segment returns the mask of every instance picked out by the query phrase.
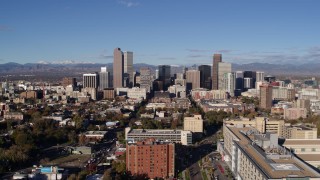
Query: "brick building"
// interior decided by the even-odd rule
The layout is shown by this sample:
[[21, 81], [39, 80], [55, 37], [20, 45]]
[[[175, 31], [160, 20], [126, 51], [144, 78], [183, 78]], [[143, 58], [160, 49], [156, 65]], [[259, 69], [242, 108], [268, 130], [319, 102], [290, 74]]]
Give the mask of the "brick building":
[[128, 143], [126, 147], [126, 165], [127, 171], [131, 172], [131, 174], [136, 175], [145, 175], [149, 178], [153, 179], [154, 178], [166, 178], [174, 176], [175, 168], [175, 144], [167, 142], [157, 142], [154, 138], [150, 138], [143, 141], [139, 141], [135, 143]]

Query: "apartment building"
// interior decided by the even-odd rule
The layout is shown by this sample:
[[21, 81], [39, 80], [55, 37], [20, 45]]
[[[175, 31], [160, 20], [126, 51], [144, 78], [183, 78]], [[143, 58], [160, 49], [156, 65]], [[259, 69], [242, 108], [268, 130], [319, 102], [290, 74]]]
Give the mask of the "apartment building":
[[136, 175], [146, 175], [149, 179], [158, 178], [170, 178], [174, 177], [175, 167], [175, 144], [170, 142], [157, 142], [154, 138], [150, 138], [143, 141], [139, 141], [135, 143], [127, 143], [126, 148], [126, 168], [131, 174]]

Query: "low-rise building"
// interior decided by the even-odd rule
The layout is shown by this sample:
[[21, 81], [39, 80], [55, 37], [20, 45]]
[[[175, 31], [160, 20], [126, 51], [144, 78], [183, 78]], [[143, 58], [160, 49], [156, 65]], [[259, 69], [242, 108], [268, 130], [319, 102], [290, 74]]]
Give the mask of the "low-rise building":
[[129, 127], [125, 129], [125, 137], [128, 142], [133, 142], [142, 141], [149, 138], [153, 138], [158, 141], [180, 143], [183, 145], [191, 145], [192, 143], [192, 132], [190, 131], [175, 130], [159, 129], [132, 129]]
[[284, 119], [290, 120], [299, 119], [300, 117], [302, 118], [306, 118], [307, 116], [307, 109], [305, 108], [287, 108], [285, 109], [284, 110]]
[[316, 168], [319, 168], [320, 166], [320, 139], [286, 139], [282, 145], [295, 154], [304, 161], [308, 163]]
[[290, 152], [278, 144], [278, 135], [270, 133], [264, 134], [259, 133], [255, 128], [249, 127], [238, 127], [224, 124], [223, 130], [224, 138], [224, 158], [227, 162], [227, 164], [230, 168], [236, 179], [263, 179], [282, 180], [287, 178], [304, 179], [320, 179], [320, 174], [310, 166]]
[[194, 117], [184, 117], [184, 131], [190, 131], [194, 133], [203, 133], [203, 120], [201, 116], [202, 115], [194, 115]]

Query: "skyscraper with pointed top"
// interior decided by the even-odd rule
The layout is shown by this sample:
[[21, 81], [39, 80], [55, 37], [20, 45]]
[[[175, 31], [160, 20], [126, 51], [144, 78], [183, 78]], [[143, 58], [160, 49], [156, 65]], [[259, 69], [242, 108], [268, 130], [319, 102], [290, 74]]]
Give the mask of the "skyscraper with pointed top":
[[113, 87], [115, 88], [119, 88], [123, 87], [124, 79], [124, 57], [123, 53], [120, 48], [115, 48], [114, 50], [114, 54], [113, 71]]

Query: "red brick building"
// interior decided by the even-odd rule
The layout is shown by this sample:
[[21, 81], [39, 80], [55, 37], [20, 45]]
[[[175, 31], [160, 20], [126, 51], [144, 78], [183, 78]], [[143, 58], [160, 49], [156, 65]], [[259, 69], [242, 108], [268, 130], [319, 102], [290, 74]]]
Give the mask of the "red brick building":
[[126, 147], [126, 164], [127, 170], [133, 175], [145, 175], [149, 178], [166, 178], [174, 176], [175, 168], [174, 159], [175, 161], [175, 147], [174, 143], [162, 142], [157, 142], [152, 138], [144, 141], [133, 143], [128, 143]]

